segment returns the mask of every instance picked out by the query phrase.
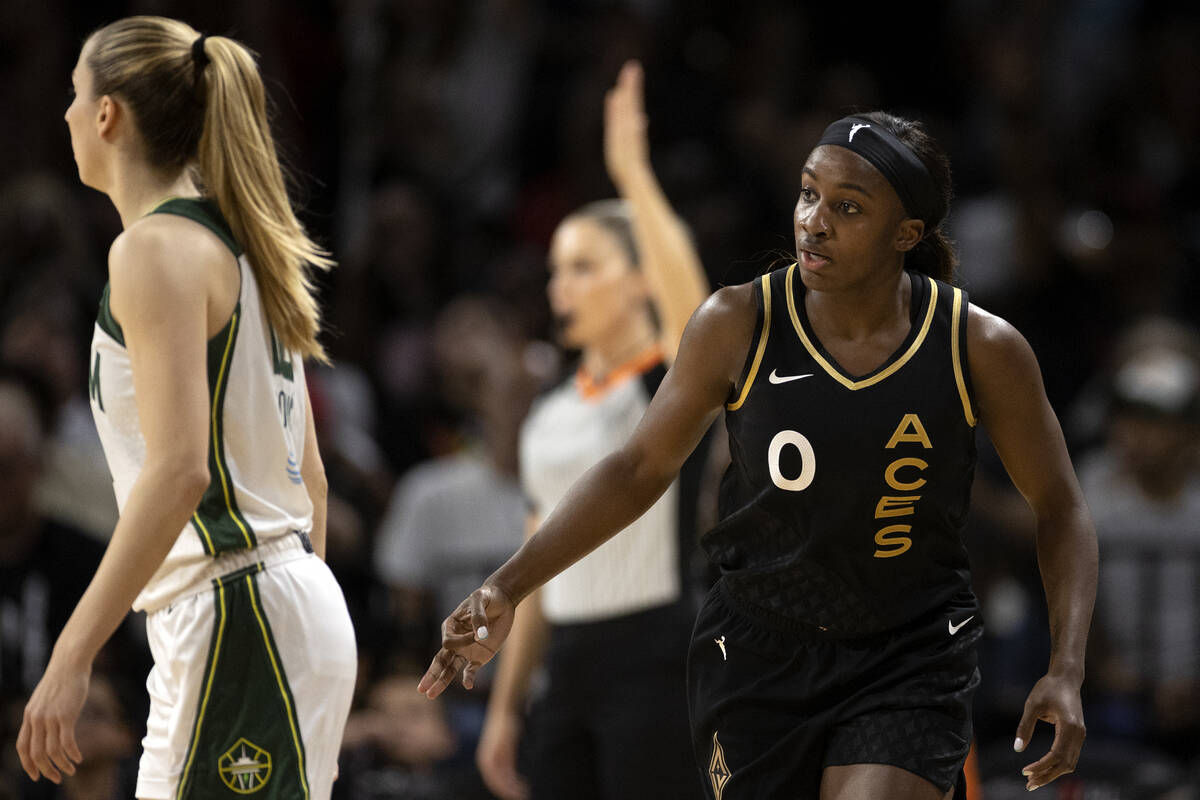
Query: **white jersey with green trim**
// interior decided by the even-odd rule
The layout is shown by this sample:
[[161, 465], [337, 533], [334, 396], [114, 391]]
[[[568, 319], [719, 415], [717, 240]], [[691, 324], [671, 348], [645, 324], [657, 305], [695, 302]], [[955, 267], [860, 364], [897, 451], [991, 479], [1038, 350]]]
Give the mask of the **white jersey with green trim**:
[[[218, 235], [236, 255], [241, 277], [239, 300], [227, 324], [207, 343], [207, 379], [209, 391], [208, 467], [211, 481], [188, 524], [179, 534], [166, 558], [133, 603], [134, 610], [155, 611], [211, 578], [215, 558], [226, 552], [248, 549], [298, 530], [311, 529], [312, 505], [300, 473], [305, 437], [305, 379], [302, 358], [280, 347], [265, 317], [254, 273], [213, 203], [200, 200], [173, 199], [155, 211], [189, 217]], [[113, 479], [118, 506], [123, 510], [145, 462], [145, 444], [139, 424], [131, 365], [120, 325], [111, 313], [107, 286], [100, 305], [91, 348], [89, 390], [92, 410]]]

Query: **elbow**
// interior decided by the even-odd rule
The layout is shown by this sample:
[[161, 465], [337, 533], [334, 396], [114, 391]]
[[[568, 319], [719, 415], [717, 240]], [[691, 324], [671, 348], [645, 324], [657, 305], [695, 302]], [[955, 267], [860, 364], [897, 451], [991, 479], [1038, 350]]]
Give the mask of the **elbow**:
[[1062, 527], [1076, 527], [1082, 524], [1090, 524], [1090, 513], [1081, 491], [1074, 487], [1068, 486], [1059, 491], [1049, 493], [1038, 501], [1031, 504], [1039, 526]]
[[316, 464], [306, 463], [301, 470], [301, 475], [305, 487], [313, 502], [326, 499], [329, 491], [329, 483], [323, 465], [318, 460]]
[[304, 485], [313, 503], [323, 502], [327, 499], [329, 488], [329, 483], [323, 470], [318, 470], [311, 473], [307, 473], [303, 475]]
[[198, 504], [211, 483], [211, 475], [208, 468], [207, 457], [193, 457], [179, 456], [168, 461], [161, 461], [157, 463], [147, 463], [146, 471], [157, 478], [155, 482], [183, 504], [193, 507]]
[[172, 479], [172, 483], [179, 487], [180, 494], [188, 499], [193, 506], [198, 504], [211, 482], [211, 476], [206, 462], [180, 464]]
[[675, 477], [675, 471], [664, 465], [643, 449], [627, 447], [617, 452], [621, 469], [627, 477], [629, 484], [645, 491], [655, 499], [663, 493]]

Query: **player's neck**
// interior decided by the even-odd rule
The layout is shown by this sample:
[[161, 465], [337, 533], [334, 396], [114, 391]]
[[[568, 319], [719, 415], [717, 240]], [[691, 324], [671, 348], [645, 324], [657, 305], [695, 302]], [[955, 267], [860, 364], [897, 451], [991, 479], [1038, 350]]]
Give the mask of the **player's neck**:
[[152, 211], [165, 200], [174, 197], [191, 197], [199, 195], [186, 169], [174, 175], [165, 175], [142, 162], [126, 161], [114, 167], [112, 188], [107, 192], [118, 212], [125, 229]]
[[805, 295], [804, 301], [811, 325], [840, 339], [854, 341], [868, 338], [879, 331], [892, 328], [909, 319], [912, 297], [911, 283], [907, 272], [900, 270], [892, 278], [867, 282], [835, 292], [809, 290]]

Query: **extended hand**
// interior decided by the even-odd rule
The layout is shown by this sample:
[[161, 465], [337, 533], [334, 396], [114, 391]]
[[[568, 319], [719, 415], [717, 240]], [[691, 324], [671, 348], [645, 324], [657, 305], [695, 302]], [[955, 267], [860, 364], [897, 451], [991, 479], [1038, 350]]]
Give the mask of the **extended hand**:
[[495, 655], [510, 631], [514, 620], [515, 608], [505, 593], [494, 585], [485, 584], [468, 596], [442, 624], [442, 646], [418, 686], [418, 691], [432, 699], [438, 696], [453, 682], [455, 675], [461, 672], [463, 686], [468, 689], [473, 688], [476, 671]]
[[1050, 752], [1037, 761], [1024, 767], [1021, 773], [1027, 777], [1027, 789], [1031, 791], [1052, 781], [1060, 776], [1074, 771], [1086, 733], [1083, 718], [1079, 687], [1070, 681], [1047, 674], [1037, 682], [1026, 701], [1023, 714], [1018, 727], [1014, 749], [1021, 753], [1032, 737], [1037, 720], [1041, 720], [1055, 725], [1055, 733]]
[[57, 667], [52, 660], [43, 678], [38, 684], [25, 708], [23, 720], [17, 739], [17, 748], [21, 765], [30, 778], [36, 782], [42, 775], [57, 784], [62, 782], [62, 772], [73, 776], [76, 765], [83, 759], [75, 739], [75, 727], [88, 693], [90, 669]]
[[630, 179], [641, 169], [649, 169], [649, 151], [643, 93], [643, 73], [639, 61], [629, 61], [621, 68], [616, 86], [607, 93], [605, 103], [604, 153], [606, 165], [610, 178], [621, 193]]

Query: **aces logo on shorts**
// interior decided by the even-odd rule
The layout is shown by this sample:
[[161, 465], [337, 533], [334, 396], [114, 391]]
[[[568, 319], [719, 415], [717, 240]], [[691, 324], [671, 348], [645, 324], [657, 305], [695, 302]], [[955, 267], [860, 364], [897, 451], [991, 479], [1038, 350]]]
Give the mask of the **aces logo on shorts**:
[[239, 794], [252, 794], [263, 788], [269, 779], [272, 771], [272, 762], [270, 753], [244, 738], [239, 738], [237, 742], [218, 759], [218, 768], [221, 779], [229, 789]]
[[723, 790], [731, 775], [726, 763], [723, 749], [718, 739], [718, 734], [714, 730], [713, 739], [713, 747], [708, 770], [713, 790], [714, 797], [718, 800], [722, 800]]

